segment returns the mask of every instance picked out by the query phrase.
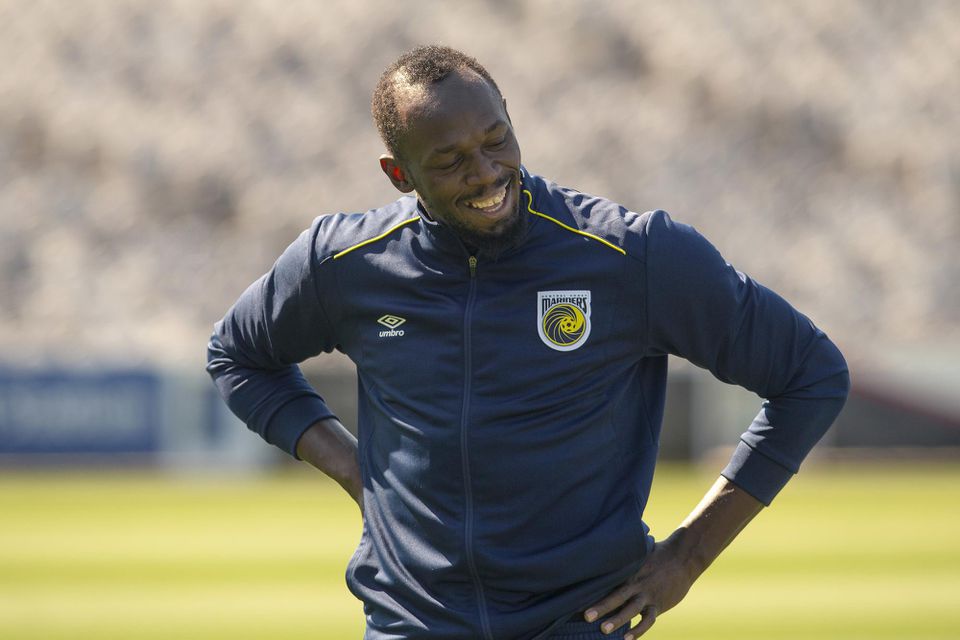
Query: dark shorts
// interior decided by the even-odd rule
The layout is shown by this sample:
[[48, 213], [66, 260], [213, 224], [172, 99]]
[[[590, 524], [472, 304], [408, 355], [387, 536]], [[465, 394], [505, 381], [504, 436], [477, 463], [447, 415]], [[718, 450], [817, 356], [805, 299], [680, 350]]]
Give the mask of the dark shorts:
[[631, 625], [627, 624], [608, 635], [604, 635], [600, 630], [601, 621], [596, 621], [592, 623], [588, 623], [584, 621], [581, 613], [576, 615], [553, 631], [548, 637], [548, 640], [620, 640], [629, 629]]

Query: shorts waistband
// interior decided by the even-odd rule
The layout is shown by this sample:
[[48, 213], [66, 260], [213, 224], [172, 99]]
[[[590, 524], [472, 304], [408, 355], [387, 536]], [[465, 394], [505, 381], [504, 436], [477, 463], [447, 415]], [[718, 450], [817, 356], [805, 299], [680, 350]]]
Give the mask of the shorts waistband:
[[550, 640], [612, 640], [621, 637], [629, 628], [629, 623], [625, 625], [608, 635], [604, 635], [600, 630], [601, 620], [590, 623], [583, 620], [583, 612], [577, 612], [569, 620], [558, 627], [546, 638]]

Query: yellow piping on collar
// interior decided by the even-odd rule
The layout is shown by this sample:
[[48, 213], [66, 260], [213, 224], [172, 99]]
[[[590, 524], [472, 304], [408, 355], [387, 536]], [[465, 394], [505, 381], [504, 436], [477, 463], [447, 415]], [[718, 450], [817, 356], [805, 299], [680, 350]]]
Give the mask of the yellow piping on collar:
[[380, 240], [389, 235], [394, 231], [404, 226], [420, 219], [419, 215], [418, 215], [401, 222], [388, 229], [388, 230], [374, 237], [347, 248], [337, 253], [333, 257], [334, 260], [338, 259], [353, 251], [362, 247]]
[[554, 218], [533, 209], [532, 206], [533, 199], [531, 191], [524, 189], [523, 193], [527, 195], [529, 199], [527, 209], [532, 214], [548, 220], [565, 229], [576, 234], [592, 239], [626, 256], [626, 251], [621, 248], [598, 236], [569, 226]]

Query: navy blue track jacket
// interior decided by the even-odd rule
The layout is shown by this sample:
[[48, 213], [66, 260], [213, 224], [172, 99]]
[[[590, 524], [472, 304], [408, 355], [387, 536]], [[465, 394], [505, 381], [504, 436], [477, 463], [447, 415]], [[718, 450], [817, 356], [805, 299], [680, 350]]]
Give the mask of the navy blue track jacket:
[[828, 338], [783, 299], [732, 268], [706, 239], [661, 211], [638, 214], [606, 200], [564, 188], [523, 171], [521, 206], [530, 223], [523, 241], [494, 261], [476, 260], [450, 229], [422, 215], [412, 195], [365, 214], [322, 216], [287, 249], [270, 272], [252, 285], [216, 327], [209, 346], [209, 370], [232, 410], [266, 440], [293, 454], [300, 435], [315, 421], [333, 414], [302, 376], [296, 364], [323, 351], [341, 350], [356, 364], [359, 384], [359, 456], [364, 486], [365, 517], [362, 538], [347, 571], [348, 586], [364, 603], [368, 639], [527, 640], [542, 636], [551, 625], [600, 598], [637, 570], [654, 543], [642, 518], [651, 485], [664, 406], [668, 354], [678, 355], [766, 398], [722, 475], [768, 504], [839, 413], [850, 384], [844, 359]]

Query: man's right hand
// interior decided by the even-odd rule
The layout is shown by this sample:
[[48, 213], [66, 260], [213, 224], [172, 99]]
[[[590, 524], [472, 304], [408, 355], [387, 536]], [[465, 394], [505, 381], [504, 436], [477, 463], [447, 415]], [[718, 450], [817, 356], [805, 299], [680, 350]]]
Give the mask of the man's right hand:
[[358, 457], [357, 439], [335, 418], [326, 418], [311, 425], [298, 440], [296, 448], [297, 456], [338, 482], [355, 501], [363, 514], [363, 489]]

